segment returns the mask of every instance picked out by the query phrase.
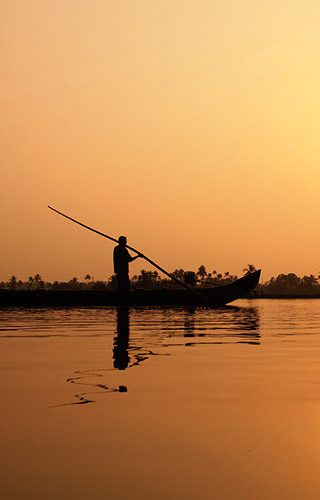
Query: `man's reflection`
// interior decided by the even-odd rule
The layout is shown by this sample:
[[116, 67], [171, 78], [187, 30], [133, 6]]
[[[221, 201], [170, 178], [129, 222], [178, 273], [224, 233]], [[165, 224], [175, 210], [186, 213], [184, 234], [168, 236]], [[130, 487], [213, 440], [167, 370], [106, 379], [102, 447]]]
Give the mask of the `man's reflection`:
[[130, 313], [129, 307], [125, 306], [119, 306], [117, 309], [117, 334], [114, 338], [113, 359], [113, 364], [114, 368], [121, 370], [125, 370], [128, 366], [130, 361], [130, 357], [128, 352], [129, 344]]

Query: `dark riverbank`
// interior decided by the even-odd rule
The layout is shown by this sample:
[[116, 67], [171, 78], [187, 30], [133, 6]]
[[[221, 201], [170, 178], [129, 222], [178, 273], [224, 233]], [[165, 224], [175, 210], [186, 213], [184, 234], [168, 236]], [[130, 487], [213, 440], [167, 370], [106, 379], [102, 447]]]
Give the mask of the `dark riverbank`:
[[[117, 288], [116, 276], [112, 274], [107, 281], [95, 281], [93, 277], [88, 274], [84, 277], [84, 281], [80, 281], [75, 276], [67, 282], [62, 282], [54, 281], [53, 283], [42, 280], [41, 275], [37, 274], [28, 278], [28, 281], [24, 282], [13, 276], [6, 282], [0, 282], [0, 290], [31, 291], [41, 290], [64, 291], [115, 291]], [[255, 291], [262, 298], [320, 298], [320, 275], [312, 275], [300, 277], [293, 273], [281, 274], [263, 283], [258, 284]], [[205, 266], [200, 266], [197, 272], [186, 272], [182, 269], [177, 269], [171, 273], [177, 279], [190, 285], [194, 285], [199, 292], [204, 289], [211, 287], [227, 285], [239, 279], [227, 271], [223, 274], [215, 271], [211, 273], [207, 272]], [[140, 274], [131, 277], [131, 290], [161, 290], [166, 289], [170, 290], [181, 289], [181, 286], [174, 281], [166, 278], [161, 278], [157, 271], [151, 271], [141, 270]], [[249, 265], [245, 275], [252, 273], [255, 269], [253, 265]], [[190, 282], [190, 274], [194, 280]]]
[[256, 271], [255, 273], [251, 273], [233, 282], [222, 286], [198, 289], [158, 289], [149, 290], [140, 288], [129, 292], [120, 292], [108, 290], [48, 290], [44, 289], [28, 290], [0, 290], [0, 306], [5, 307], [9, 306], [28, 307], [77, 306], [116, 306], [120, 305], [133, 306], [143, 306], [147, 305], [158, 306], [182, 306], [186, 305], [190, 306], [207, 305], [215, 307], [220, 307], [234, 301], [247, 294], [257, 286], [260, 276], [260, 271]]

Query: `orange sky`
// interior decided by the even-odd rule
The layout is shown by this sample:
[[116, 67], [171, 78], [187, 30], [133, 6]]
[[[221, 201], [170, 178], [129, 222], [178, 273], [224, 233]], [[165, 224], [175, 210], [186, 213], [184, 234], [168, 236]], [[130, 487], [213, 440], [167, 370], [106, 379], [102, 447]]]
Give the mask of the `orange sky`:
[[[39, 272], [45, 280], [67, 280], [76, 275], [80, 280], [88, 273], [99, 279], [106, 279], [112, 272], [112, 243], [68, 222], [47, 209], [48, 204], [114, 237], [126, 233], [129, 243], [170, 271], [176, 268], [195, 269], [203, 263], [209, 271], [240, 273], [249, 262], [262, 268], [264, 280], [281, 272], [318, 273], [320, 266], [319, 195], [320, 167], [319, 117], [320, 61], [319, 1], [280, 1], [258, 2], [254, 0], [152, 1], [67, 0], [4, 0], [0, 2], [1, 110], [1, 280], [7, 280], [14, 273], [20, 280]], [[131, 267], [131, 274], [149, 266], [138, 260]]]

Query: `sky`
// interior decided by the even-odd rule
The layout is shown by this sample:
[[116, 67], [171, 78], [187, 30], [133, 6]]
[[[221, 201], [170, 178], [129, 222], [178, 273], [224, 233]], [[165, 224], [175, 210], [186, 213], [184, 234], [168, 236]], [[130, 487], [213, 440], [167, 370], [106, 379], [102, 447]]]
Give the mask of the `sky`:
[[[0, 280], [8, 280], [12, 274], [23, 280], [38, 272], [45, 280], [68, 280], [75, 276], [82, 280], [86, 274], [105, 281], [113, 272], [112, 257], [113, 243], [70, 222], [47, 209], [49, 205], [113, 237], [126, 235], [130, 244], [169, 271], [179, 268], [195, 271], [202, 263], [208, 269], [240, 275], [249, 262], [262, 270], [264, 281], [280, 273], [318, 274], [320, 267], [319, 251], [320, 119], [320, 2], [308, 0], [243, 0], [125, 1], [93, 0], [0, 0], [0, 47], [1, 67], [0, 90], [1, 211]], [[138, 258], [131, 266], [131, 275], [152, 267]]]

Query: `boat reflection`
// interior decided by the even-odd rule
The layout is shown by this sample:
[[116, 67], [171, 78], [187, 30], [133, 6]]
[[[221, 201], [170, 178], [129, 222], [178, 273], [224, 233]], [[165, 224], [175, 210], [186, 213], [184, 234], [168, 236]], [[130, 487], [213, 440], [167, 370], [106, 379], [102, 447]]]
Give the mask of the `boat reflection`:
[[[117, 327], [113, 345], [113, 365], [115, 369], [124, 370], [138, 364], [152, 356], [159, 355], [170, 355], [170, 353], [157, 353], [154, 349], [166, 348], [173, 346], [193, 346], [207, 344], [219, 344], [242, 343], [256, 345], [260, 345], [260, 321], [258, 309], [254, 307], [236, 307], [232, 306], [211, 310], [193, 307], [187, 308], [143, 308], [137, 309], [124, 307], [117, 307]], [[134, 319], [133, 328], [133, 341], [130, 342], [130, 313]], [[187, 343], [185, 338], [191, 338]]]
[[[215, 311], [214, 315], [208, 318], [201, 315], [196, 316], [196, 308], [187, 309], [185, 312], [184, 327], [184, 337], [208, 337], [213, 340], [219, 338], [223, 339], [223, 343], [229, 343], [233, 341], [239, 343], [260, 344], [260, 321], [259, 312], [256, 307], [243, 307], [227, 306]], [[198, 342], [195, 341], [191, 343], [194, 345]], [[217, 343], [213, 341], [208, 343]]]
[[[259, 312], [256, 307], [241, 307], [229, 306], [219, 309], [197, 308], [132, 308], [125, 306], [116, 308], [116, 330], [113, 339], [112, 353], [113, 367], [88, 370], [78, 370], [67, 382], [82, 386], [87, 386], [90, 390], [75, 394], [75, 401], [54, 406], [61, 406], [92, 403], [96, 402], [96, 396], [104, 393], [127, 392], [126, 385], [111, 386], [107, 383], [101, 383], [105, 372], [117, 370], [123, 371], [137, 365], [153, 356], [169, 356], [175, 353], [173, 347], [191, 347], [210, 344], [240, 344], [260, 345], [260, 321]], [[98, 378], [97, 383], [93, 381]]]
[[186, 311], [184, 321], [184, 329], [185, 331], [184, 336], [187, 337], [195, 337], [195, 308], [188, 308]]

